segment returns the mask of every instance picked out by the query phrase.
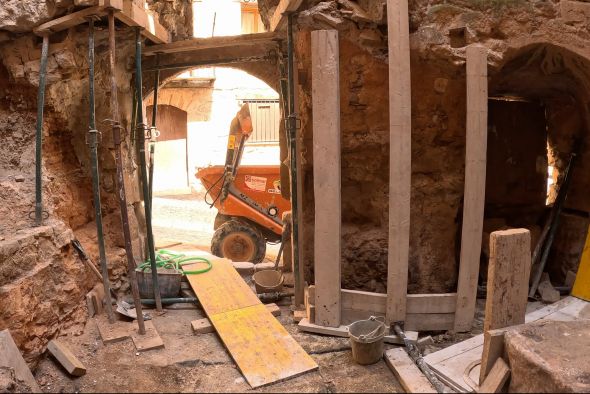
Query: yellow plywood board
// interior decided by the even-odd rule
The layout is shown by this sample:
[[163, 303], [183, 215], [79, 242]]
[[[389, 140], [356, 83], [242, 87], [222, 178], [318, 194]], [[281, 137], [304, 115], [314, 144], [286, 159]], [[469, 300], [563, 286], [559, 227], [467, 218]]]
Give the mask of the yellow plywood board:
[[[204, 274], [194, 275], [187, 275], [188, 279], [200, 302], [208, 316], [216, 315], [217, 314], [260, 304], [260, 301], [256, 295], [237, 272], [229, 260], [213, 257], [206, 257], [211, 261], [213, 266], [211, 270]], [[202, 264], [191, 265], [183, 266], [184, 270], [195, 270], [204, 268]]]
[[[229, 260], [209, 255], [205, 256], [212, 262], [212, 270], [198, 275], [188, 275], [189, 282], [215, 329], [249, 384], [253, 387], [258, 387], [292, 377], [319, 368], [315, 362], [288, 333], [240, 276]], [[184, 270], [202, 269], [202, 265], [187, 265]]]
[[576, 297], [582, 299], [586, 301], [590, 301], [590, 231], [588, 231], [585, 245], [582, 254], [581, 259], [574, 284], [571, 294]]
[[272, 315], [264, 305], [260, 304], [211, 316], [210, 320], [249, 384], [254, 388], [302, 374], [319, 368], [315, 362], [289, 334], [286, 330]]

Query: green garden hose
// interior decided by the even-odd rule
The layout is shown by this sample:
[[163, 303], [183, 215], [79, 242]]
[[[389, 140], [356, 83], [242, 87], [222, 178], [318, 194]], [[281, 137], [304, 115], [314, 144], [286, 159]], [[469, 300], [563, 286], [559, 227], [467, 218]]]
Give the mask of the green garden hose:
[[[212, 269], [212, 264], [208, 259], [197, 256], [188, 256], [184, 254], [162, 249], [157, 251], [156, 252], [156, 264], [157, 268], [173, 269], [185, 275], [190, 275], [201, 274], [207, 272]], [[183, 265], [193, 264], [197, 262], [202, 262], [208, 265], [205, 268], [197, 270], [187, 271], [182, 269]], [[143, 271], [150, 268], [150, 261], [146, 261], [137, 267]]]

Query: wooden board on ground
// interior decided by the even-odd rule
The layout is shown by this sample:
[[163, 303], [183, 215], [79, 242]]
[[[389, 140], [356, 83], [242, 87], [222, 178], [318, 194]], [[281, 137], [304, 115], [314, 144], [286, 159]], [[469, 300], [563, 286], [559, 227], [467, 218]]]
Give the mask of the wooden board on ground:
[[5, 367], [13, 369], [16, 378], [22, 381], [34, 392], [41, 392], [41, 390], [34, 378], [29, 368], [23, 358], [10, 333], [8, 329], [0, 331], [0, 367]]
[[[228, 260], [216, 258], [212, 258], [213, 269], [204, 274], [194, 275], [189, 275], [188, 280], [208, 316], [256, 305], [261, 303], [257, 296], [245, 282]], [[189, 270], [193, 267], [199, 270], [200, 265], [187, 265], [185, 270]]]
[[102, 340], [104, 344], [112, 343], [122, 341], [128, 338], [130, 338], [132, 333], [138, 329], [136, 323], [132, 322], [116, 321], [110, 325], [107, 318], [103, 315], [104, 316], [97, 316], [96, 321], [97, 327]]
[[317, 364], [300, 346], [289, 334], [286, 330], [268, 311], [263, 304], [261, 304], [217, 314], [209, 317], [225, 345], [244, 374], [249, 384], [253, 387], [258, 387], [299, 375], [306, 372], [317, 368]]
[[[319, 368], [315, 362], [288, 333], [246, 284], [228, 260], [209, 255], [207, 257], [212, 263], [212, 269], [206, 273], [188, 276], [189, 282], [218, 334], [247, 381], [253, 388], [258, 387], [296, 376]], [[196, 269], [197, 265], [187, 265], [186, 270]]]
[[[208, 318], [202, 318], [191, 321], [191, 325], [192, 329], [195, 334], [202, 334], [216, 332], [213, 326]], [[266, 307], [273, 316], [277, 317], [281, 315], [281, 309], [276, 304], [272, 303], [265, 305]]]
[[52, 340], [47, 344], [47, 349], [64, 368], [68, 373], [74, 376], [82, 376], [86, 374], [86, 368], [79, 360], [64, 343], [58, 340]]
[[145, 326], [146, 332], [144, 335], [140, 335], [136, 329], [133, 333], [132, 331], [131, 337], [136, 348], [137, 352], [159, 349], [164, 347], [164, 343], [154, 326], [153, 321], [149, 320], [145, 322]]
[[[441, 380], [451, 387], [460, 392], [474, 392], [473, 388], [464, 380], [464, 374], [466, 369], [470, 364], [481, 361], [483, 350], [484, 335], [481, 334], [474, 337], [441, 350], [430, 354], [423, 358], [429, 366]], [[587, 314], [590, 303], [573, 297], [567, 297], [556, 303], [543, 307], [537, 310], [527, 313], [525, 317], [526, 323], [542, 320], [559, 320], [563, 321], [584, 319], [585, 320], [590, 320], [590, 314]], [[479, 379], [480, 371], [480, 367], [478, 366], [473, 368], [469, 376], [475, 383]]]
[[[348, 337], [348, 326], [331, 327], [327, 327], [314, 324], [310, 323], [308, 319], [304, 318], [299, 322], [298, 327], [301, 331], [313, 333], [318, 334], [335, 336], [342, 337]], [[384, 343], [403, 345], [403, 341], [396, 335], [386, 335], [384, 338]], [[406, 331], [405, 333], [408, 340], [412, 343], [416, 343], [418, 339], [418, 332], [412, 331]]]
[[432, 386], [428, 380], [411, 359], [404, 348], [394, 348], [386, 351], [384, 357], [386, 363], [390, 368], [406, 392], [411, 393], [437, 393], [436, 389]]
[[507, 364], [502, 358], [498, 358], [494, 364], [491, 370], [486, 378], [479, 388], [478, 392], [483, 393], [495, 393], [502, 392], [502, 390], [507, 381], [510, 374], [510, 370]]

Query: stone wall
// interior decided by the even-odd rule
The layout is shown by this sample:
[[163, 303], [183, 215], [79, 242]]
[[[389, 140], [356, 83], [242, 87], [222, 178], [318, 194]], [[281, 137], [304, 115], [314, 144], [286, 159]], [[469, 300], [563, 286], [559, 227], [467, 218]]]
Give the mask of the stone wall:
[[[43, 202], [48, 216], [43, 227], [34, 227], [29, 213], [34, 210], [35, 182], [35, 132], [41, 39], [30, 33], [15, 35], [1, 31], [11, 28], [0, 19], [0, 38], [6, 33], [9, 39], [0, 41], [0, 131], [4, 140], [0, 147], [0, 199], [0, 263], [1, 271], [0, 293], [6, 302], [0, 303], [0, 329], [9, 328], [16, 342], [28, 361], [35, 362], [49, 340], [63, 332], [76, 332], [86, 320], [85, 294], [98, 280], [89, 273], [69, 243], [73, 237], [78, 238], [93, 261], [98, 264], [98, 255], [88, 146], [86, 142], [89, 109], [88, 94], [87, 27], [81, 26], [51, 36], [48, 67], [43, 134]], [[122, 292], [128, 288], [126, 277], [126, 263], [118, 200], [116, 196], [116, 173], [111, 126], [102, 120], [111, 118], [110, 97], [110, 77], [107, 52], [108, 47], [106, 21], [96, 24], [96, 120], [102, 138], [99, 148], [102, 206], [109, 275], [114, 288]], [[134, 145], [130, 140], [131, 89], [134, 34], [131, 29], [119, 28], [117, 32], [117, 78], [123, 131], [123, 146], [124, 168], [134, 250], [138, 260], [142, 258], [143, 250], [139, 225], [142, 219]], [[35, 25], [43, 22], [42, 17], [30, 22]]]
[[[556, 180], [560, 179], [575, 141], [585, 141], [588, 132], [587, 87], [589, 80], [590, 43], [586, 19], [565, 11], [573, 2], [588, 12], [589, 4], [576, 2], [518, 1], [471, 2], [459, 0], [440, 2], [410, 1], [412, 92], [412, 175], [409, 292], [454, 292], [457, 277], [464, 181], [465, 121], [465, 46], [479, 42], [489, 49], [490, 95], [500, 96], [512, 93], [546, 105], [550, 161], [556, 168]], [[388, 203], [388, 102], [387, 31], [384, 0], [339, 1], [306, 1], [298, 15], [296, 43], [301, 132], [304, 198], [303, 205], [304, 260], [308, 281], [313, 281], [313, 180], [310, 31], [316, 29], [337, 29], [340, 34], [340, 76], [342, 143], [342, 211], [343, 233], [342, 267], [344, 287], [383, 292], [386, 287]], [[588, 184], [582, 175], [589, 160], [581, 159], [567, 204], [568, 207], [588, 212], [590, 200], [583, 194]], [[543, 224], [544, 206], [537, 197], [541, 189], [539, 185], [534, 191], [529, 190], [515, 200], [530, 201], [530, 193], [536, 195], [537, 213], [518, 224], [536, 230]], [[537, 179], [543, 169], [537, 169], [536, 163], [526, 163], [518, 179]], [[261, 0], [260, 8], [266, 23], [277, 2]], [[559, 103], [568, 102], [570, 111], [561, 115]], [[507, 220], [512, 227], [517, 221], [507, 213]], [[499, 189], [506, 188], [507, 179], [500, 182]], [[582, 144], [581, 157], [589, 153]], [[570, 127], [565, 128], [558, 118], [568, 122]], [[527, 144], [526, 138], [521, 138], [519, 144]]]

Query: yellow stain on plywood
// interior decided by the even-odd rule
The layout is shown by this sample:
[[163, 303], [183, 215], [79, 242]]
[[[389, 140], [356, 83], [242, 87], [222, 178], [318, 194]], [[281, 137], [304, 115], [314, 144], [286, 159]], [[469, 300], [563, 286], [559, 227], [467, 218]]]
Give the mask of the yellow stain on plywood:
[[590, 230], [588, 233], [576, 277], [573, 288], [571, 294], [576, 297], [582, 299], [586, 301], [590, 301]]
[[211, 321], [248, 383], [254, 388], [295, 376], [319, 368], [315, 362], [290, 335], [286, 330], [272, 315], [263, 304], [259, 304], [241, 309], [223, 313], [210, 317]]
[[[229, 260], [221, 258], [207, 256], [212, 261], [212, 269], [204, 274], [192, 275], [187, 275], [190, 284], [197, 295], [200, 302], [208, 316], [230, 311], [258, 304], [261, 304], [258, 298], [237, 272]], [[204, 267], [199, 264], [192, 264], [184, 266], [184, 270], [196, 270]]]
[[[212, 269], [206, 273], [187, 276], [190, 284], [214, 327], [248, 383], [253, 387], [258, 387], [299, 375], [318, 368], [317, 364], [301, 347], [260, 301], [256, 295], [237, 272], [229, 260], [212, 256], [206, 256], [212, 263]], [[187, 265], [184, 270], [203, 268], [199, 265]]]

